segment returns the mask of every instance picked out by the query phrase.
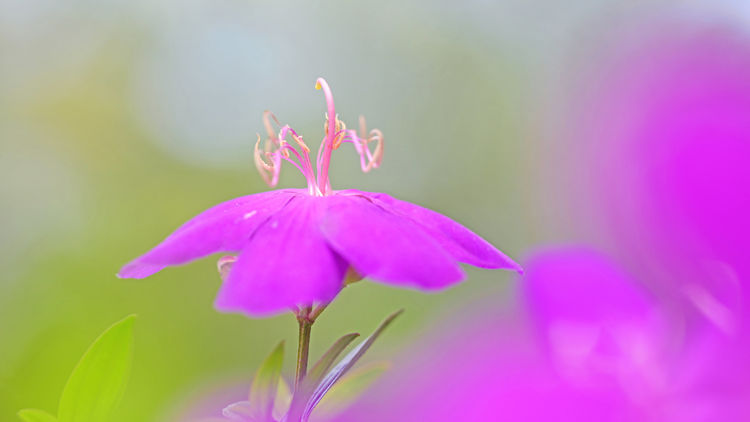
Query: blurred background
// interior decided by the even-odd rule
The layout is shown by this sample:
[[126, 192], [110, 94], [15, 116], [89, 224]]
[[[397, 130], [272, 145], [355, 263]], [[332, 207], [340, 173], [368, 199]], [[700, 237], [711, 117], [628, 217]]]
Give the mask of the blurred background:
[[[145, 280], [119, 280], [114, 275], [123, 264], [147, 250], [188, 218], [221, 201], [267, 189], [252, 164], [252, 150], [264, 110], [270, 110], [310, 140], [323, 136], [324, 101], [313, 82], [321, 75], [331, 84], [342, 119], [353, 124], [360, 113], [384, 133], [387, 146], [382, 168], [362, 175], [354, 150], [339, 149], [332, 164], [332, 186], [383, 192], [440, 211], [476, 231], [520, 262], [539, 244], [586, 242], [614, 255], [625, 244], [645, 255], [659, 247], [659, 239], [644, 242], [629, 220], [607, 217], [641, 215], [626, 184], [599, 183], [611, 172], [639, 171], [640, 160], [618, 161], [620, 140], [632, 135], [629, 113], [647, 112], [633, 99], [607, 89], [637, 92], [627, 66], [635, 62], [669, 58], [672, 52], [691, 51], [696, 40], [707, 40], [709, 52], [723, 51], [747, 105], [750, 4], [740, 1], [490, 1], [268, 2], [244, 1], [0, 0], [0, 420], [13, 420], [16, 410], [31, 406], [53, 411], [68, 375], [89, 344], [105, 327], [131, 313], [138, 314], [133, 375], [115, 421], [178, 421], [189, 407], [223, 386], [247, 383], [260, 362], [280, 338], [295, 343], [296, 323], [291, 315], [259, 320], [215, 312], [211, 304], [220, 283], [214, 258], [167, 270]], [[513, 293], [520, 282], [513, 274], [467, 268], [468, 281], [448, 291], [428, 295], [365, 282], [347, 288], [313, 328], [313, 357], [344, 332], [372, 330], [385, 315], [403, 306], [407, 311], [372, 353], [386, 357], [418, 342], [434, 323], [478, 304], [510, 311], [519, 306]], [[685, 71], [715, 59], [699, 57], [683, 66], [678, 60], [665, 80], [680, 80]], [[280, 187], [304, 187], [303, 179], [292, 167], [284, 167]], [[635, 255], [626, 255], [624, 263], [644, 271]], [[746, 106], [735, 125], [750, 128]], [[659, 82], [639, 94], [662, 94]], [[613, 247], [616, 228], [629, 234]], [[614, 127], [621, 136], [598, 136]], [[293, 348], [288, 348], [287, 363], [292, 372]]]

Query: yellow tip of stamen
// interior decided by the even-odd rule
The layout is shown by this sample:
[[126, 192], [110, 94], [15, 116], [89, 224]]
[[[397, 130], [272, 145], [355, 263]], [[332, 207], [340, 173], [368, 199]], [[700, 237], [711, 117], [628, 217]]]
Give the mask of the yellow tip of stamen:
[[321, 85], [319, 81], [316, 81], [315, 88], [316, 90], [320, 90], [321, 89]]

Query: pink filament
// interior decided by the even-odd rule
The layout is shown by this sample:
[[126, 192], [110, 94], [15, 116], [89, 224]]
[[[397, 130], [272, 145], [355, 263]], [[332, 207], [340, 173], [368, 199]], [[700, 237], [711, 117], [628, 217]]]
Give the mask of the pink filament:
[[332, 93], [328, 84], [323, 78], [316, 79], [316, 88], [322, 88], [325, 98], [327, 106], [327, 116], [328, 120], [327, 131], [323, 145], [322, 160], [318, 168], [318, 186], [324, 195], [329, 194], [330, 188], [330, 183], [328, 177], [328, 171], [332, 150], [332, 146], [334, 137], [336, 116], [334, 103]]

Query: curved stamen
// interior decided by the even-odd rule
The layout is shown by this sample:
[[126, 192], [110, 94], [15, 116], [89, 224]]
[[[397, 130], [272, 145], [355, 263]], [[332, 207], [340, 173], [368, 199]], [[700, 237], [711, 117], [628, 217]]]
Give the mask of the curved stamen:
[[[313, 194], [317, 193], [317, 186], [315, 183], [315, 175], [310, 160], [309, 154], [310, 150], [299, 135], [290, 126], [286, 125], [281, 129], [279, 134], [280, 144], [280, 150], [286, 153], [287, 158], [290, 151], [294, 154], [298, 161], [299, 165], [291, 160], [286, 159], [295, 165], [305, 177], [308, 184], [308, 189], [312, 195]], [[301, 155], [296, 148], [292, 147], [286, 140], [287, 134], [291, 134], [292, 138], [298, 145], [302, 151]]]
[[[347, 130], [343, 142], [348, 142], [353, 144], [357, 153], [360, 155], [360, 162], [362, 171], [366, 173], [374, 168], [378, 168], [382, 161], [384, 146], [382, 133], [378, 129], [371, 130], [368, 137], [366, 129], [366, 123], [364, 117], [360, 116], [360, 132], [359, 136], [354, 130]], [[370, 151], [369, 143], [376, 142], [374, 152]]]
[[[275, 154], [271, 150], [271, 145], [268, 139], [262, 152], [259, 147], [261, 139], [258, 133], [254, 151], [254, 159], [256, 167], [265, 183], [272, 187], [277, 186], [280, 169], [280, 154]], [[272, 163], [268, 163], [263, 157], [264, 155], [270, 159]]]
[[298, 152], [286, 142], [282, 142], [281, 146], [274, 154], [280, 154], [281, 158], [294, 165], [299, 171], [305, 175], [305, 171], [304, 171], [302, 166], [299, 165], [297, 161], [296, 161], [290, 156], [289, 152], [292, 152], [298, 160], [302, 160]]
[[[324, 78], [317, 78], [315, 88], [323, 90], [327, 107], [326, 120], [324, 125], [325, 135], [317, 151], [315, 170], [310, 159], [310, 150], [300, 135], [288, 125], [281, 126], [277, 118], [269, 111], [263, 112], [263, 123], [268, 136], [261, 151], [260, 144], [261, 140], [259, 134], [255, 145], [254, 156], [256, 166], [263, 180], [272, 187], [278, 183], [282, 159], [291, 163], [303, 174], [307, 181], [309, 193], [313, 195], [326, 196], [332, 193], [328, 172], [332, 151], [339, 148], [342, 143], [347, 142], [352, 143], [360, 157], [360, 165], [363, 172], [368, 172], [381, 164], [383, 155], [383, 134], [378, 130], [367, 131], [364, 117], [360, 116], [359, 123], [359, 135], [356, 130], [347, 129], [346, 125], [336, 114], [331, 90]], [[281, 127], [277, 135], [273, 128], [273, 123]], [[285, 139], [290, 134], [296, 146]], [[369, 145], [375, 141], [375, 150], [371, 151]]]
[[[300, 135], [288, 125], [281, 127], [278, 134], [274, 133], [271, 123], [271, 119], [278, 124], [276, 117], [271, 112], [267, 111], [263, 113], [263, 121], [268, 134], [263, 150], [260, 149], [260, 134], [256, 142], [254, 154], [256, 166], [263, 179], [269, 186], [274, 187], [278, 182], [281, 168], [281, 159], [294, 165], [304, 176], [308, 185], [308, 190], [311, 195], [317, 195], [321, 194], [317, 187], [314, 171], [309, 156], [310, 149], [305, 143]], [[291, 135], [301, 152], [286, 140], [287, 135]]]
[[[373, 129], [370, 133], [370, 137], [368, 138], [368, 142], [376, 141], [375, 150], [370, 158], [374, 163], [374, 167], [378, 168], [382, 162], [384, 153], [384, 139], [381, 131], [377, 129]], [[369, 148], [367, 148], [368, 156], [369, 154]]]
[[263, 113], [263, 123], [267, 133], [268, 137], [274, 144], [278, 144], [278, 138], [277, 138], [270, 120], [271, 118], [275, 122], [277, 126], [282, 127], [275, 115], [269, 110], [265, 110]]
[[[343, 140], [344, 135], [346, 131], [346, 124], [341, 120], [340, 120], [338, 115], [336, 115], [335, 120], [335, 131], [333, 137], [332, 150], [338, 149], [341, 144]], [[325, 126], [326, 133], [328, 130], [328, 120], [326, 120]]]

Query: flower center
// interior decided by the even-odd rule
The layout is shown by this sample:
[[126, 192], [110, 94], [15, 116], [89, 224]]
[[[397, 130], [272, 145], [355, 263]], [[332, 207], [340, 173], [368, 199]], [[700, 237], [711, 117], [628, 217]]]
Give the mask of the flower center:
[[[318, 78], [315, 87], [324, 91], [327, 107], [326, 121], [324, 125], [325, 135], [318, 149], [315, 170], [310, 159], [310, 150], [299, 134], [288, 125], [281, 125], [273, 114], [267, 110], [263, 115], [263, 121], [268, 136], [261, 149], [261, 139], [258, 133], [254, 153], [255, 163], [262, 178], [269, 186], [274, 187], [278, 182], [282, 159], [291, 163], [306, 177], [309, 195], [324, 196], [330, 195], [332, 191], [328, 173], [332, 151], [339, 148], [342, 143], [351, 143], [360, 157], [361, 168], [364, 173], [378, 167], [382, 161], [384, 145], [382, 133], [376, 129], [367, 132], [364, 116], [359, 117], [359, 131], [347, 129], [336, 113], [332, 93], [326, 81], [322, 78]], [[275, 133], [273, 123], [281, 128]], [[288, 136], [292, 138], [293, 143], [287, 141]], [[375, 144], [372, 152], [369, 146]]]

